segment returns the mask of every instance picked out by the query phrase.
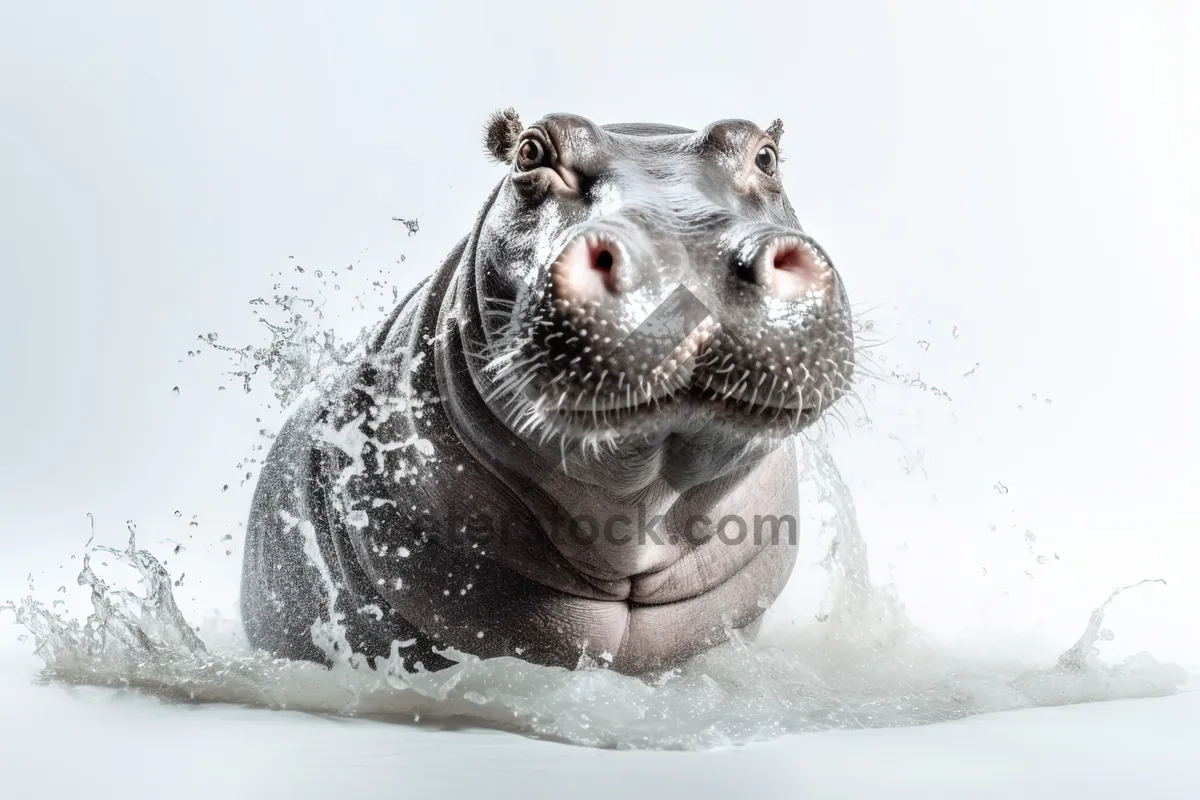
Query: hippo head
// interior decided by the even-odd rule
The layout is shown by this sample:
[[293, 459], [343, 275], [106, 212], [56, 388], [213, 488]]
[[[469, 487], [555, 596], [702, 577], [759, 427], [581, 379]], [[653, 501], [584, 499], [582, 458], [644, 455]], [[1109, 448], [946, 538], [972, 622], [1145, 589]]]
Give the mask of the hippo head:
[[495, 115], [485, 134], [487, 149], [510, 169], [480, 217], [474, 251], [475, 383], [512, 430], [529, 439], [622, 444], [715, 431], [739, 439], [779, 439], [807, 427], [847, 391], [854, 371], [854, 344], [846, 292], [827, 254], [801, 227], [783, 189], [779, 155], [780, 123], [765, 130], [750, 122], [726, 119], [696, 131], [671, 126], [642, 124], [597, 125], [579, 116], [554, 113], [525, 128], [510, 111]]

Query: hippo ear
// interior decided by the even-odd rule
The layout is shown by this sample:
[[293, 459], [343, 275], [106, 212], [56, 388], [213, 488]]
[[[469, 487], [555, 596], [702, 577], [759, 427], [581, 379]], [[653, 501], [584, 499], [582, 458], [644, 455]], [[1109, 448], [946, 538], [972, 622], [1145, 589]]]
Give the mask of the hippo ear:
[[484, 132], [484, 146], [490, 156], [500, 163], [510, 163], [517, 141], [523, 129], [517, 112], [512, 107], [504, 110], [493, 112], [490, 116]]
[[781, 138], [784, 132], [782, 120], [778, 118], [775, 118], [765, 132], [774, 141], [777, 147], [779, 146]]

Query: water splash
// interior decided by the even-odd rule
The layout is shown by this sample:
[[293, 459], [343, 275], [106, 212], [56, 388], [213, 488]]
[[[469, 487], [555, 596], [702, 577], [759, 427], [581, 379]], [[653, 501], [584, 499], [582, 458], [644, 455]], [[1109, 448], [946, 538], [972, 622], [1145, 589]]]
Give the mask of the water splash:
[[[596, 747], [694, 749], [769, 739], [789, 733], [835, 728], [884, 727], [933, 723], [986, 712], [1096, 700], [1164, 695], [1188, 681], [1185, 671], [1142, 653], [1116, 665], [1102, 662], [1098, 650], [1104, 614], [1120, 589], [1095, 611], [1081, 638], [1049, 668], [980, 655], [959, 655], [926, 639], [910, 622], [896, 593], [873, 582], [852, 498], [829, 453], [825, 436], [817, 432], [802, 439], [802, 494], [807, 498], [800, 526], [828, 547], [820, 565], [829, 581], [815, 617], [773, 608], [758, 643], [747, 643], [738, 637], [676, 669], [635, 679], [596, 663], [581, 663], [576, 670], [541, 667], [510, 658], [481, 661], [465, 653], [445, 652], [457, 665], [435, 673], [405, 671], [400, 646], [373, 667], [351, 649], [339, 621], [313, 625], [313, 640], [333, 659], [332, 668], [270, 658], [248, 649], [234, 619], [219, 620], [202, 634], [184, 617], [172, 592], [178, 584], [154, 555], [138, 547], [132, 527], [126, 548], [93, 547], [85, 557], [78, 582], [90, 591], [91, 614], [82, 623], [32, 596], [4, 607], [32, 634], [47, 680], [93, 685], [131, 687], [166, 698], [377, 718], [396, 722], [453, 721]], [[268, 374], [272, 398], [283, 407], [331, 378], [360, 352], [369, 329], [347, 338], [322, 325], [323, 301], [284, 292], [274, 299], [285, 320], [263, 323], [272, 340], [264, 346], [227, 347], [213, 334], [201, 336], [202, 344], [232, 357], [228, 377], [249, 389], [256, 375]], [[93, 552], [136, 572], [141, 593], [102, 580], [92, 568]], [[337, 277], [312, 273], [326, 285]]]
[[1115, 666], [1102, 663], [1094, 646], [1101, 640], [1103, 614], [1117, 593], [1095, 611], [1081, 639], [1046, 670], [955, 656], [927, 642], [909, 623], [896, 597], [870, 582], [865, 544], [857, 530], [853, 506], [826, 450], [816, 442], [803, 457], [824, 517], [816, 521], [833, 542], [824, 563], [832, 577], [822, 622], [788, 630], [777, 625], [755, 645], [735, 639], [675, 670], [640, 678], [624, 676], [595, 663], [581, 663], [576, 671], [542, 667], [509, 658], [482, 661], [462, 652], [445, 653], [458, 664], [437, 673], [404, 671], [399, 645], [373, 668], [349, 647], [340, 623], [314, 625], [313, 637], [334, 660], [332, 668], [268, 658], [234, 641], [207, 647], [178, 610], [169, 573], [150, 553], [137, 548], [132, 530], [126, 549], [93, 548], [139, 573], [142, 595], [100, 581], [86, 558], [79, 583], [90, 588], [93, 612], [80, 626], [31, 597], [10, 608], [33, 635], [48, 679], [91, 685], [133, 687], [170, 699], [238, 704], [400, 721], [454, 721], [598, 747], [691, 749], [763, 740], [789, 733], [835, 728], [886, 727], [933, 723], [986, 712], [1087, 701], [1168, 694], [1188, 679], [1183, 670], [1141, 654]]

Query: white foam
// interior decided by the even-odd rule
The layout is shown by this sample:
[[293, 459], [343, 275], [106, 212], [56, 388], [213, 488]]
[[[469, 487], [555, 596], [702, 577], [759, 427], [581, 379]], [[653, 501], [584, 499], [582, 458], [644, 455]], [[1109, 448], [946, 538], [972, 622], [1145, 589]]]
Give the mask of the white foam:
[[149, 591], [142, 595], [110, 588], [85, 567], [80, 580], [92, 589], [93, 614], [82, 626], [29, 597], [15, 609], [18, 620], [33, 633], [48, 676], [74, 683], [129, 686], [166, 697], [407, 720], [452, 718], [587, 745], [626, 748], [699, 748], [774, 738], [787, 733], [825, 729], [917, 725], [994, 711], [1170, 693], [1188, 681], [1185, 671], [1141, 653], [1118, 664], [1101, 663], [1095, 649], [1108, 601], [1096, 610], [1079, 641], [1055, 663], [1042, 666], [989, 653], [958, 653], [930, 642], [910, 624], [895, 598], [865, 581], [865, 547], [854, 526], [853, 507], [836, 505], [836, 492], [844, 489], [826, 452], [816, 446], [808, 451], [806, 471], [830, 513], [823, 523], [840, 543], [828, 562], [831, 615], [823, 622], [802, 623], [776, 615], [756, 645], [736, 640], [665, 674], [636, 679], [613, 672], [601, 661], [570, 670], [536, 666], [511, 657], [482, 661], [464, 653], [447, 653], [460, 663], [442, 672], [409, 674], [401, 668], [402, 642], [375, 669], [349, 651], [340, 623], [314, 625], [313, 638], [334, 661], [333, 668], [269, 659], [246, 649], [233, 619], [209, 619], [203, 642], [175, 607], [170, 576], [149, 553], [137, 549], [133, 537], [124, 551], [99, 548], [114, 560], [137, 569]]

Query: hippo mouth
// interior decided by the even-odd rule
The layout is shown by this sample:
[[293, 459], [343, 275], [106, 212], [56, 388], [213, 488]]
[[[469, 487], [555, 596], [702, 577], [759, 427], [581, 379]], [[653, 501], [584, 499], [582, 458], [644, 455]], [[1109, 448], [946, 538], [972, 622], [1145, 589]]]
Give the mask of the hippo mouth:
[[808, 382], [797, 381], [793, 370], [756, 364], [751, 368], [734, 369], [729, 355], [720, 356], [720, 327], [707, 321], [674, 350], [648, 379], [635, 384], [609, 378], [583, 386], [559, 387], [554, 379], [531, 381], [521, 395], [536, 417], [546, 428], [567, 436], [617, 436], [643, 434], [694, 427], [728, 427], [754, 433], [789, 434], [809, 426], [841, 397], [848, 382], [848, 374], [827, 374], [814, 381], [808, 369], [803, 369]]
[[684, 421], [697, 426], [725, 425], [767, 432], [795, 431], [807, 426], [822, 414], [824, 409], [821, 405], [773, 404], [751, 402], [732, 397], [727, 398], [712, 390], [690, 389], [627, 404], [618, 405], [547, 408], [542, 412], [547, 423], [563, 433], [629, 433], [660, 427], [660, 423]]

